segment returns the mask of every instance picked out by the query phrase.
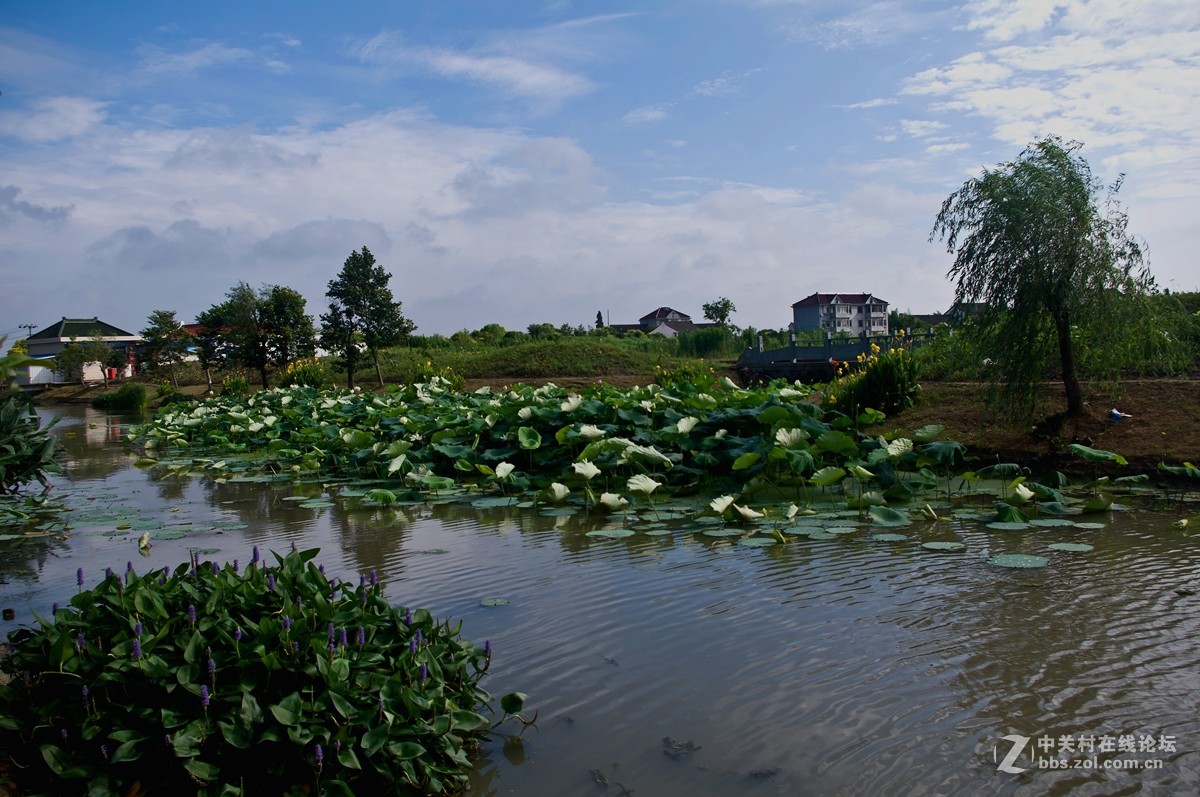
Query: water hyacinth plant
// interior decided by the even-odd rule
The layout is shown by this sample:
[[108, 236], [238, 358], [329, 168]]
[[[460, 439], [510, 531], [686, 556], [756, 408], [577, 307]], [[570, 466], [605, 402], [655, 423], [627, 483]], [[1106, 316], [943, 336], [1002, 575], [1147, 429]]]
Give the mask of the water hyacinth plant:
[[[325, 577], [312, 550], [276, 556], [272, 566], [255, 558], [240, 574], [235, 567], [192, 561], [171, 571], [110, 573], [92, 589], [84, 589], [34, 627], [12, 632], [9, 653], [0, 663], [12, 682], [0, 692], [0, 744], [26, 791], [87, 794], [167, 793], [172, 788], [195, 794], [441, 794], [461, 789], [470, 769], [468, 749], [491, 728], [491, 697], [478, 684], [491, 663], [491, 643], [478, 647], [459, 637], [460, 626], [437, 621], [425, 610], [389, 606], [375, 577], [356, 585]], [[503, 713], [520, 711], [524, 696], [514, 692], [500, 700]]]

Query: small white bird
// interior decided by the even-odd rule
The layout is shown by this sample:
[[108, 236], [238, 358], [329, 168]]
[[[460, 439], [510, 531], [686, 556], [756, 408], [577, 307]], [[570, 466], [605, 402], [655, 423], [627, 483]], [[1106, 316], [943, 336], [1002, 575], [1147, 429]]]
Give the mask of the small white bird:
[[1133, 417], [1131, 415], [1120, 411], [1115, 408], [1110, 410], [1109, 416], [1111, 423], [1116, 423], [1122, 420]]

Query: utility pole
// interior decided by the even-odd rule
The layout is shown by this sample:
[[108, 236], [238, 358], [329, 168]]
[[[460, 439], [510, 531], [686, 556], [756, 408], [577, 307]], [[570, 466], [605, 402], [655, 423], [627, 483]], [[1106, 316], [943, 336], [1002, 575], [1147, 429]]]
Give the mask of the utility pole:
[[19, 325], [19, 329], [20, 328], [29, 330], [29, 334], [32, 335], [33, 331], [37, 325], [35, 324], [23, 324]]

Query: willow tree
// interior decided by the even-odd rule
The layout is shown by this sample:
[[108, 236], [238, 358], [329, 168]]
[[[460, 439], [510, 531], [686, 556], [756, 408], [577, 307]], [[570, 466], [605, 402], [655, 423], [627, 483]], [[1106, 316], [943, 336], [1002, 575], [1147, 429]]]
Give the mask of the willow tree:
[[985, 305], [976, 327], [994, 363], [991, 367], [1001, 404], [1015, 417], [1028, 417], [1035, 407], [1041, 381], [1057, 368], [1065, 389], [1068, 415], [1077, 416], [1085, 411], [1078, 364], [1078, 346], [1102, 346], [1101, 336], [1137, 335], [1114, 320], [1135, 317], [1126, 311], [1153, 289], [1154, 283], [1146, 267], [1141, 246], [1127, 234], [1127, 218], [1114, 201], [1122, 180], [1118, 179], [1101, 200], [1102, 186], [1078, 152], [1082, 145], [1051, 136], [1029, 145], [1016, 159], [969, 180], [944, 201], [929, 240], [944, 239], [955, 260], [947, 276], [956, 281], [955, 302]]

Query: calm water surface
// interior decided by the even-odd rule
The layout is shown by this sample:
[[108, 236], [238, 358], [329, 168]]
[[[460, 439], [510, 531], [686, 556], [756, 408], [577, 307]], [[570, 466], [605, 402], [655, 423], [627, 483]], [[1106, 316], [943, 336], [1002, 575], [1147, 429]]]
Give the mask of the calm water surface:
[[[618, 540], [589, 539], [584, 521], [511, 508], [482, 510], [458, 502], [379, 511], [344, 500], [309, 509], [288, 498], [322, 495], [320, 485], [225, 483], [194, 477], [160, 480], [132, 466], [121, 421], [90, 410], [65, 410], [59, 428], [70, 461], [54, 492], [75, 508], [69, 540], [4, 543], [0, 553], [0, 604], [18, 612], [4, 633], [74, 593], [77, 566], [96, 579], [131, 560], [140, 570], [180, 564], [197, 548], [217, 561], [249, 560], [251, 549], [322, 548], [318, 561], [347, 578], [376, 569], [393, 600], [462, 620], [465, 637], [495, 646], [494, 664], [485, 684], [493, 694], [523, 690], [538, 713], [536, 725], [488, 744], [479, 756], [470, 795], [956, 795], [1200, 795], [1200, 555], [1193, 540], [1169, 526], [1175, 516], [1134, 509], [1096, 516], [1104, 529], [1051, 528], [1019, 532], [988, 531], [979, 524], [913, 524], [904, 543], [870, 542], [871, 528], [823, 541], [795, 538], [772, 548], [741, 547], [685, 529]], [[1009, 570], [985, 563], [997, 552], [1040, 553], [1052, 560], [1041, 570]], [[933, 552], [918, 545], [933, 538], [967, 542], [965, 552]], [[1084, 542], [1096, 547], [1085, 555], [1046, 551], [1049, 542]], [[1091, 736], [1096, 753], [1062, 754], [1063, 738], [1077, 746]], [[145, 529], [159, 538], [143, 559], [135, 541]], [[1020, 741], [1028, 738], [1006, 773], [997, 767]], [[1048, 769], [1050, 756], [1080, 768]], [[486, 598], [505, 598], [508, 604], [484, 606]]]

